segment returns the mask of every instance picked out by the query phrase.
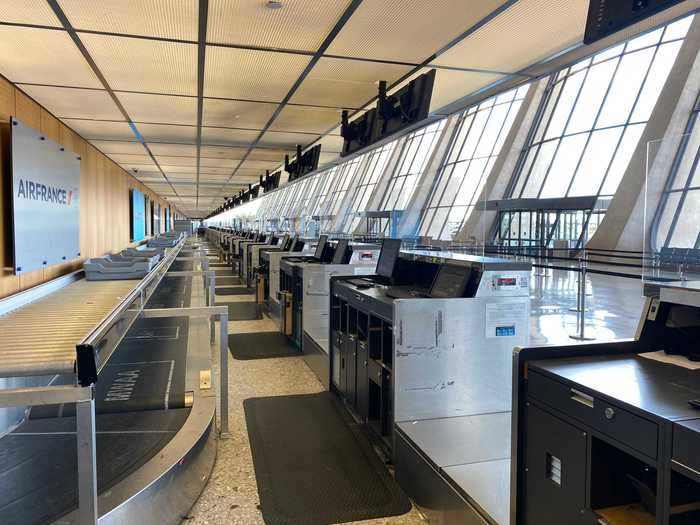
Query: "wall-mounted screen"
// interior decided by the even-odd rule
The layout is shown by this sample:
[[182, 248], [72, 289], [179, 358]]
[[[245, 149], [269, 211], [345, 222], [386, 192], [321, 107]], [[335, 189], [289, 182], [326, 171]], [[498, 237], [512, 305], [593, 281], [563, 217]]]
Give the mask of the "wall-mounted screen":
[[80, 157], [19, 121], [12, 119], [10, 129], [11, 153], [10, 157], [12, 197], [11, 202], [12, 215], [14, 271], [18, 273], [34, 270], [80, 257], [80, 220], [79, 199], [80, 177]]
[[144, 239], [146, 234], [146, 212], [145, 195], [141, 192], [137, 190], [130, 190], [130, 200], [131, 206], [130, 210], [131, 222], [131, 241], [140, 241]]
[[166, 206], [165, 211], [165, 226], [164, 231], [166, 232], [170, 231], [170, 208]]
[[153, 217], [154, 225], [154, 230], [153, 228], [154, 235], [161, 233], [161, 209], [160, 204], [156, 204], [154, 208], [154, 213]]

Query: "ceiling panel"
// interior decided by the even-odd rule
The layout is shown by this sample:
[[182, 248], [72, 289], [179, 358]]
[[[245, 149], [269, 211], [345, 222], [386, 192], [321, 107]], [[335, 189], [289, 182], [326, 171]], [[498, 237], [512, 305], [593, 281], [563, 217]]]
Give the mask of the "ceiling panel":
[[329, 47], [327, 54], [413, 62], [419, 63], [431, 56], [435, 52], [504, 4], [507, 0], [483, 0], [475, 1], [453, 0], [442, 0], [438, 2], [399, 0], [369, 0], [363, 2]]
[[136, 126], [146, 142], [154, 142], [175, 143], [180, 142], [192, 144], [196, 142], [196, 126], [183, 126], [139, 123]]
[[319, 141], [321, 145], [321, 153], [338, 153], [342, 151], [344, 141], [340, 135], [340, 128], [336, 128], [330, 132], [331, 134], [326, 135]]
[[259, 135], [259, 131], [239, 130], [235, 130], [219, 128], [202, 127], [202, 143], [210, 145], [221, 145], [242, 146], [246, 146], [252, 143]]
[[112, 89], [118, 90], [151, 92], [188, 95], [197, 95], [197, 45], [149, 40], [145, 39], [106, 36], [82, 33], [80, 37]]
[[259, 144], [264, 145], [268, 145], [280, 148], [290, 149], [294, 149], [297, 144], [306, 145], [318, 138], [318, 135], [310, 134], [304, 134], [289, 132], [279, 132], [267, 131], [260, 140]]
[[309, 62], [311, 57], [288, 54], [207, 46], [205, 68], [204, 96], [269, 101], [281, 101]]
[[156, 165], [151, 161], [147, 162], [120, 162], [119, 165], [127, 171], [136, 173], [142, 171], [151, 171], [157, 169]]
[[520, 0], [507, 10], [489, 23], [437, 58], [434, 63], [441, 65], [487, 69], [510, 72], [514, 72], [547, 58], [581, 41], [585, 27], [589, 0]]
[[263, 171], [266, 169], [272, 169], [281, 164], [282, 160], [269, 161], [259, 160], [251, 160], [249, 157], [241, 166], [241, 168], [249, 168], [261, 171]]
[[195, 157], [197, 153], [197, 149], [195, 145], [177, 144], [171, 144], [149, 143], [148, 145], [151, 151], [155, 155], [189, 156]]
[[[300, 1], [284, 2], [283, 7], [279, 9], [266, 8], [265, 2], [256, 0], [210, 0], [209, 5], [209, 18], [207, 40], [211, 42], [312, 51], [316, 51], [349, 4], [348, 0], [324, 0], [321, 8], [316, 2]], [[247, 23], [239, 23], [243, 19]]]
[[240, 161], [236, 159], [213, 158], [209, 158], [201, 157], [200, 160], [200, 166], [207, 167], [228, 168], [230, 172], [230, 170], [238, 165]]
[[63, 27], [46, 0], [17, 0], [13, 1], [0, 2], [0, 22], [27, 24], [48, 26], [55, 27]]
[[247, 148], [243, 147], [208, 146], [201, 146], [201, 156], [209, 158], [239, 159], [243, 158], [247, 152]]
[[284, 149], [266, 148], [255, 148], [249, 153], [248, 159], [253, 160], [262, 160], [277, 161], [277, 163], [283, 162], [285, 154], [289, 154], [294, 152], [294, 147], [288, 147]]
[[[437, 72], [430, 105], [430, 111], [435, 112], [446, 105], [506, 77], [500, 75], [481, 73], [465, 72], [453, 70], [448, 70], [438, 69]], [[426, 72], [430, 69], [424, 69], [416, 74], [418, 75]]]
[[146, 151], [140, 142], [102, 141], [98, 140], [94, 140], [90, 142], [99, 150], [106, 154], [112, 153], [119, 154], [145, 154]]
[[191, 166], [185, 166], [169, 164], [160, 164], [161, 169], [167, 174], [182, 174], [180, 175], [188, 174], [196, 178], [196, 169]]
[[95, 120], [124, 120], [123, 116], [112, 99], [106, 91], [102, 91], [74, 88], [62, 88], [26, 85], [20, 85], [20, 88], [54, 115], [60, 118], [85, 118]]
[[378, 80], [386, 80], [390, 84], [411, 71], [412, 66], [396, 65], [372, 62], [356, 61], [323, 57], [318, 62], [291, 99], [291, 103], [322, 105], [351, 108], [360, 108], [370, 99], [376, 96], [378, 91]]
[[200, 175], [204, 174], [211, 175], [219, 175], [223, 176], [225, 175], [229, 175], [233, 172], [230, 168], [224, 167], [218, 168], [220, 167], [200, 167]]
[[168, 166], [188, 166], [196, 168], [197, 160], [195, 157], [168, 156], [156, 156], [157, 160], [161, 166], [167, 165]]
[[101, 88], [102, 86], [66, 32], [61, 31], [9, 26], [0, 26], [0, 73], [15, 83], [32, 83]]
[[304, 106], [285, 106], [273, 123], [270, 128], [271, 130], [286, 131], [298, 131], [318, 133], [323, 133], [340, 123], [341, 117], [341, 110], [322, 108], [315, 108]]
[[71, 23], [76, 29], [160, 37], [197, 41], [198, 25], [198, 0], [101, 0], [97, 3], [93, 0], [59, 0], [60, 5]]
[[267, 123], [277, 107], [277, 104], [263, 103], [256, 103], [215, 99], [205, 99], [203, 102], [203, 124], [209, 126], [215, 126], [262, 129]]
[[170, 96], [120, 92], [116, 95], [133, 121], [138, 122], [167, 123], [197, 125], [197, 99], [192, 97]]
[[86, 120], [62, 119], [64, 123], [85, 139], [104, 140], [132, 141], [135, 137], [129, 125], [125, 122], [92, 121]]
[[113, 153], [107, 154], [111, 159], [120, 164], [122, 163], [131, 164], [153, 164], [150, 156], [146, 154], [144, 149], [144, 154], [139, 155], [135, 154]]

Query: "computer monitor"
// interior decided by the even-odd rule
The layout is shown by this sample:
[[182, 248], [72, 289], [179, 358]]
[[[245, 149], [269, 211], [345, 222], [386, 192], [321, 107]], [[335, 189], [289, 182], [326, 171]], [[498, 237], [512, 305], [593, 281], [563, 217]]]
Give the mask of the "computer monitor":
[[328, 237], [327, 235], [321, 235], [319, 238], [314, 255], [315, 260], [316, 259], [321, 259], [325, 248], [327, 243]]
[[290, 235], [286, 234], [282, 237], [281, 241], [276, 244], [276, 245], [282, 247], [280, 248], [285, 248], [286, 244], [287, 245], [289, 238], [289, 236]]
[[387, 278], [392, 278], [399, 255], [402, 241], [399, 239], [384, 239], [376, 268], [377, 275]]
[[291, 251], [292, 248], [296, 241], [297, 236], [296, 235], [290, 239], [288, 235], [286, 237], [287, 239], [283, 246], [283, 250], [281, 251]]
[[469, 281], [471, 274], [471, 268], [460, 266], [444, 264], [440, 267], [431, 287], [429, 294], [431, 298], [449, 298], [462, 297]]
[[348, 239], [342, 239], [338, 241], [335, 250], [334, 255], [332, 259], [331, 264], [346, 264], [346, 253], [349, 252], [349, 243]]
[[295, 237], [295, 239], [292, 245], [291, 251], [294, 252], [301, 252], [303, 249], [305, 244], [303, 240], [302, 240], [297, 237]]

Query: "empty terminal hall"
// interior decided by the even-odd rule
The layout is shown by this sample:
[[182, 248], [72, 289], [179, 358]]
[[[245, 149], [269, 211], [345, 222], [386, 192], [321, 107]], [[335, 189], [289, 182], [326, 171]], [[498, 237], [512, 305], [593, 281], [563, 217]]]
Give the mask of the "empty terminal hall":
[[0, 0], [0, 525], [700, 525], [700, 0]]

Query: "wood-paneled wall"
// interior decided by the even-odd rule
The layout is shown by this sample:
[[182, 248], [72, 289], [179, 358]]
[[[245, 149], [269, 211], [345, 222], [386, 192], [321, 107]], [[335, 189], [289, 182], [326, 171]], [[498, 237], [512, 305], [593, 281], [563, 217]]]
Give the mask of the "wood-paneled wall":
[[[80, 238], [81, 260], [50, 266], [40, 270], [14, 275], [11, 268], [11, 256], [6, 247], [10, 229], [5, 220], [0, 221], [0, 297], [4, 297], [78, 269], [84, 259], [124, 248], [130, 244], [129, 201], [129, 188], [138, 189], [160, 204], [162, 210], [169, 204], [161, 199], [103, 154], [4, 78], [0, 78], [0, 120], [6, 122], [13, 116], [44, 134], [49, 138], [81, 156], [80, 203]], [[3, 195], [0, 199], [0, 217], [6, 217], [3, 208], [5, 199]], [[12, 174], [0, 171], [0, 177], [5, 178]], [[161, 224], [164, 224], [164, 211], [161, 212]], [[0, 183], [0, 192], [5, 185]]]

